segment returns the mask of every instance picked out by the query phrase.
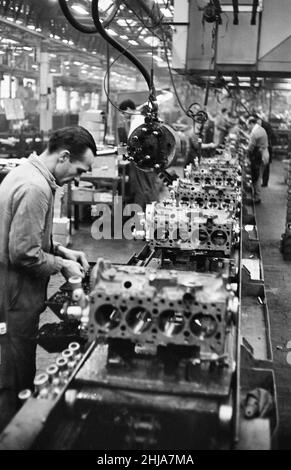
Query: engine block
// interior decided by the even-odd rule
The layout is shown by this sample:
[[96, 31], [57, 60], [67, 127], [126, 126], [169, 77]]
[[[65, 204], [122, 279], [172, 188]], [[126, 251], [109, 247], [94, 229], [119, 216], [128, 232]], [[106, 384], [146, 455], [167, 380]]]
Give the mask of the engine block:
[[226, 337], [230, 327], [234, 322], [234, 318], [238, 310], [238, 300], [227, 277], [217, 274], [162, 270], [140, 267], [117, 265], [113, 266], [109, 263], [99, 259], [92, 273], [94, 287], [90, 294], [90, 310], [88, 328], [89, 342], [100, 336], [128, 339], [138, 344], [146, 345], [150, 348], [170, 344], [192, 346], [197, 346], [201, 351], [201, 355], [209, 360], [217, 359], [226, 353]]
[[146, 214], [140, 214], [140, 224], [145, 229], [135, 235], [141, 238], [144, 237], [151, 247], [158, 248], [177, 248], [182, 250], [203, 251], [207, 251], [214, 254], [220, 253], [227, 257], [231, 254], [234, 246], [238, 243], [240, 230], [239, 222], [232, 211], [215, 209], [198, 209], [197, 207], [183, 204], [172, 200], [166, 200], [161, 203], [155, 202], [146, 206]]
[[230, 211], [239, 211], [241, 200], [241, 193], [240, 188], [227, 187], [218, 189], [212, 188], [212, 187], [193, 185], [192, 181], [188, 179], [179, 179], [173, 183], [172, 188], [176, 200], [178, 201], [197, 205], [199, 208], [210, 209], [226, 209]]
[[208, 186], [220, 189], [231, 188], [236, 188], [241, 186], [241, 169], [239, 165], [235, 166], [231, 165], [224, 160], [211, 161], [211, 164], [207, 164], [206, 160], [203, 164], [200, 164], [198, 168], [191, 164], [186, 167], [184, 171], [185, 179], [194, 186], [198, 185], [203, 187]]

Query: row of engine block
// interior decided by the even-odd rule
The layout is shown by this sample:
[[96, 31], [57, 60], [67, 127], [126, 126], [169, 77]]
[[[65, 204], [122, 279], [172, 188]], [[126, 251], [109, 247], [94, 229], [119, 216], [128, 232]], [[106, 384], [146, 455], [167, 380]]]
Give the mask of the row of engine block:
[[170, 189], [169, 199], [147, 205], [145, 214], [140, 214], [140, 226], [135, 232], [136, 238], [144, 239], [154, 248], [175, 248], [179, 249], [219, 255], [225, 257], [229, 257], [234, 249], [238, 246], [240, 237], [241, 185], [241, 172], [238, 160], [231, 161], [215, 157], [211, 160], [207, 159], [196, 168], [190, 164], [185, 170], [185, 177], [175, 181]]
[[185, 176], [175, 181], [169, 189], [169, 197], [160, 202], [154, 202], [147, 205], [145, 213], [140, 215], [140, 230], [135, 231], [136, 237], [147, 241], [152, 250], [173, 251], [189, 257], [202, 256], [206, 258], [220, 260], [224, 268], [215, 273], [160, 269], [147, 266], [132, 266], [112, 265], [109, 261], [99, 260], [93, 270], [91, 276], [90, 308], [87, 312], [86, 322], [81, 323], [90, 340], [100, 337], [127, 339], [133, 342], [136, 350], [156, 354], [157, 347], [171, 344], [197, 347], [196, 359], [213, 361], [222, 359], [227, 363], [232, 354], [228, 351], [228, 334], [236, 323], [239, 308], [238, 291], [238, 265], [235, 270], [236, 278], [230, 268], [235, 252], [239, 252], [240, 236], [241, 192], [241, 172], [238, 158], [227, 159], [220, 156], [201, 162], [199, 166], [190, 165], [185, 170]]

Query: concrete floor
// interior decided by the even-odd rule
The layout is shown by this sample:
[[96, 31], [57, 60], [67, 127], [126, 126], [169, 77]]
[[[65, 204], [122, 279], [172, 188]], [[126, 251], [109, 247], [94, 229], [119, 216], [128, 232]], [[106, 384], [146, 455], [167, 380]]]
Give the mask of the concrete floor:
[[291, 449], [291, 343], [287, 344], [291, 339], [291, 262], [283, 260], [280, 250], [280, 238], [285, 229], [286, 211], [287, 186], [284, 182], [284, 174], [283, 163], [276, 160], [271, 164], [271, 174], [268, 188], [262, 188], [262, 204], [257, 206], [256, 210], [263, 261], [264, 274], [271, 329], [271, 335], [278, 400], [279, 416], [279, 428], [278, 441], [280, 449]]
[[[279, 449], [291, 449], [291, 287], [291, 262], [284, 261], [279, 250], [280, 238], [284, 230], [286, 211], [286, 204], [287, 186], [284, 182], [283, 162], [273, 161], [271, 168], [271, 175], [268, 188], [262, 188], [262, 204], [257, 207], [257, 220], [262, 252], [266, 291], [271, 325], [271, 334], [278, 399], [279, 415], [279, 432], [278, 437]], [[74, 235], [72, 248], [81, 249], [86, 252], [89, 261], [95, 261], [99, 256], [106, 257], [117, 263], [125, 263], [134, 252], [138, 252], [143, 246], [142, 242], [119, 240], [105, 240], [97, 241], [93, 240], [90, 234], [89, 226], [81, 225], [80, 230]], [[39, 346], [37, 354], [37, 364], [39, 371], [43, 370], [46, 366], [54, 360], [55, 355], [49, 355]], [[61, 275], [52, 278], [49, 288], [49, 295], [53, 294], [64, 281]], [[41, 323], [58, 321], [56, 317], [47, 309], [42, 316]]]

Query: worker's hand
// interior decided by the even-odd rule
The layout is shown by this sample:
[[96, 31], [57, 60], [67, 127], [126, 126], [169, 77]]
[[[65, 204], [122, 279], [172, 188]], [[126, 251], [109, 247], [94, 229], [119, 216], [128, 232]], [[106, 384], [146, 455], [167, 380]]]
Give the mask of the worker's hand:
[[61, 271], [65, 278], [68, 279], [71, 277], [76, 276], [83, 278], [84, 278], [85, 274], [85, 272], [82, 266], [78, 262], [70, 260], [64, 259], [63, 262], [63, 267]]
[[209, 147], [210, 149], [214, 149], [219, 145], [213, 142], [212, 142], [210, 144], [209, 142]]
[[87, 272], [89, 268], [89, 264], [87, 260], [84, 252], [69, 249], [59, 245], [58, 250], [59, 252], [63, 258], [80, 263], [80, 264], [86, 273]]

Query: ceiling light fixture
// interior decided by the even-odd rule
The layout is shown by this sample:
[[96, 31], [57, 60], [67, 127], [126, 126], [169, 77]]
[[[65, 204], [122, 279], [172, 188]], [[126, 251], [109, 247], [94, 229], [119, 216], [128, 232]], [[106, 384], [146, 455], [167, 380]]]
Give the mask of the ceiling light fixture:
[[112, 29], [107, 29], [107, 32], [112, 36], [117, 36], [117, 33]]
[[172, 13], [169, 9], [165, 8], [161, 8], [161, 10], [160, 8], [161, 12], [165, 18], [172, 18], [173, 14]]
[[118, 19], [117, 22], [119, 25], [123, 27], [123, 26], [127, 26], [128, 23], [127, 22], [125, 19]]
[[152, 47], [157, 47], [159, 45], [160, 41], [156, 36], [149, 36], [144, 38], [143, 39], [144, 43], [145, 42]]
[[77, 13], [84, 16], [89, 15], [89, 13], [85, 7], [85, 6], [78, 2], [75, 2], [72, 6], [71, 8]]

